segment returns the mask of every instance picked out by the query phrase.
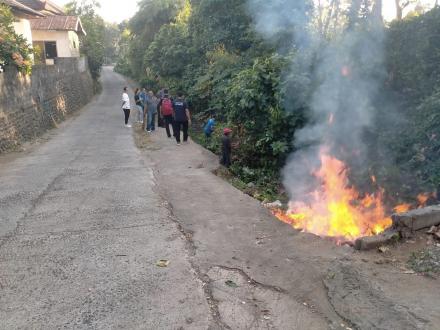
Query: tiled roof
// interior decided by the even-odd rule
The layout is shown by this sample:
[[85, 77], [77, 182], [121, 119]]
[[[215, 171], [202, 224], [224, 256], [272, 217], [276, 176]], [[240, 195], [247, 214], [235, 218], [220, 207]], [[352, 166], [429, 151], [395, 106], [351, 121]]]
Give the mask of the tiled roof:
[[75, 16], [49, 16], [44, 18], [34, 19], [30, 19], [31, 29], [34, 30], [53, 30], [70, 31], [74, 31], [79, 33], [86, 34], [82, 26], [81, 20]]
[[15, 0], [0, 0], [0, 3], [3, 3], [10, 6], [12, 9], [23, 13], [28, 15], [40, 17], [44, 17], [45, 15], [21, 3]]
[[19, 2], [24, 5], [37, 11], [42, 12], [45, 14], [54, 15], [65, 15], [64, 10], [53, 2], [48, 0], [16, 0]]

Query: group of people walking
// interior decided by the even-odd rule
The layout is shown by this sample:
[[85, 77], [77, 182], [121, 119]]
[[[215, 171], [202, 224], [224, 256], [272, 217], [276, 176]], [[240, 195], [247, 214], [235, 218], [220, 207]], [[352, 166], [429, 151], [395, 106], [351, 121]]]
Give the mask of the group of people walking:
[[[147, 92], [145, 88], [141, 89], [137, 88], [134, 94], [134, 98], [137, 110], [136, 115], [136, 121], [143, 124], [143, 128], [149, 133], [156, 131], [156, 117], [157, 119], [157, 126], [165, 127], [168, 138], [174, 137], [179, 146], [181, 143], [181, 133], [183, 133], [183, 142], [188, 142], [188, 131], [191, 124], [191, 116], [188, 104], [184, 98], [183, 93], [178, 92], [176, 98], [172, 98], [167, 89], [163, 89], [156, 94], [152, 91]], [[125, 117], [125, 127], [131, 127], [129, 120], [131, 108], [130, 107], [130, 99], [128, 93], [128, 88], [124, 87], [122, 98], [122, 107]]]
[[[143, 124], [143, 129], [150, 133], [154, 132], [156, 128], [156, 118], [157, 116], [158, 126], [165, 127], [168, 138], [174, 137], [179, 146], [181, 143], [181, 131], [183, 134], [183, 142], [188, 142], [188, 131], [191, 124], [191, 115], [188, 104], [184, 98], [183, 93], [179, 92], [174, 100], [167, 89], [162, 89], [156, 96], [153, 91], [147, 92], [145, 88], [141, 90], [137, 88], [134, 94], [135, 103], [137, 108], [137, 122]], [[222, 153], [220, 163], [228, 168], [231, 164], [231, 152], [232, 148], [231, 137], [232, 130], [224, 127], [222, 139]], [[124, 87], [122, 98], [122, 107], [125, 117], [125, 127], [132, 127], [129, 123], [130, 111], [130, 99], [128, 93], [128, 88]], [[214, 118], [210, 118], [204, 128], [204, 132], [207, 139], [210, 139], [214, 131], [215, 123]]]

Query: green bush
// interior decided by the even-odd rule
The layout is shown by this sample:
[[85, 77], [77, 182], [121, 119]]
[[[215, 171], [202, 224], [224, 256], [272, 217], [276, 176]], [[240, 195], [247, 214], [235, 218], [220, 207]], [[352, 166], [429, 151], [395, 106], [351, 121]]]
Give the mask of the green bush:
[[383, 185], [388, 191], [392, 191], [399, 195], [399, 199], [409, 199], [420, 191], [435, 191], [440, 185], [440, 160], [438, 156], [440, 151], [440, 8], [438, 7], [425, 14], [392, 23], [387, 35], [386, 52], [386, 60], [388, 71], [387, 87], [393, 92], [393, 99], [398, 109], [388, 109], [382, 105], [382, 112], [378, 114], [375, 132], [377, 137], [377, 150], [387, 150], [387, 153], [380, 157], [389, 159], [378, 170], [383, 179]]
[[440, 6], [423, 15], [413, 17], [400, 21], [396, 21], [392, 23], [388, 32], [386, 51], [387, 64], [389, 76], [389, 83], [392, 88], [402, 93], [408, 100], [412, 99], [415, 103], [422, 98], [431, 94], [440, 84]]
[[119, 57], [115, 66], [114, 70], [119, 73], [126, 76], [132, 76], [131, 67], [130, 63], [127, 58], [121, 57]]
[[15, 65], [19, 71], [25, 74], [30, 74], [32, 70], [32, 62], [30, 58], [32, 51], [29, 46], [26, 39], [21, 35], [15, 33], [13, 25], [15, 19], [9, 7], [3, 4], [0, 4], [0, 72], [4, 66]]
[[295, 129], [303, 124], [303, 115], [301, 111], [285, 111], [284, 106], [283, 87], [281, 77], [281, 73], [287, 64], [287, 59], [277, 56], [256, 59], [252, 67], [247, 68], [238, 73], [232, 80], [226, 94], [227, 119], [236, 128], [240, 143], [237, 150], [239, 163], [245, 166], [257, 168], [264, 168], [277, 171], [284, 165], [286, 157], [292, 150], [292, 142]]

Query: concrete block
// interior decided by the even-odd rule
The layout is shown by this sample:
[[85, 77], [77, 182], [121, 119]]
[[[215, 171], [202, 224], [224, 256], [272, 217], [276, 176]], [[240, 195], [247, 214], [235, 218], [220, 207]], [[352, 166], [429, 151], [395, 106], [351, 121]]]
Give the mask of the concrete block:
[[375, 236], [363, 237], [356, 240], [354, 245], [355, 249], [360, 250], [370, 250], [375, 249], [383, 245], [389, 244], [396, 241], [400, 238], [399, 232], [394, 230], [388, 230], [383, 233]]
[[414, 232], [426, 228], [431, 228], [432, 226], [436, 226], [440, 224], [440, 205], [437, 205], [413, 210], [405, 213], [397, 214], [392, 215], [393, 224], [393, 228], [404, 231], [407, 230]]

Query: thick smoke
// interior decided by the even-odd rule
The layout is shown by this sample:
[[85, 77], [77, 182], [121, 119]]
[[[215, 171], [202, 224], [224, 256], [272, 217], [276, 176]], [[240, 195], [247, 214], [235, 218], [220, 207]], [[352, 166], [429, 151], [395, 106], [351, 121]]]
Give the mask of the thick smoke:
[[[293, 43], [300, 53], [314, 54], [312, 75], [315, 87], [308, 105], [310, 109], [309, 123], [295, 134], [295, 147], [297, 151], [291, 156], [284, 170], [284, 184], [293, 200], [304, 200], [309, 192], [315, 190], [317, 184], [311, 173], [321, 165], [320, 154], [323, 150], [358, 169], [366, 166], [367, 149], [364, 139], [364, 133], [372, 124], [374, 113], [373, 101], [377, 96], [384, 77], [384, 31], [382, 25], [377, 22], [373, 16], [365, 18], [359, 22], [348, 27], [337, 37], [329, 42], [320, 38], [311, 27], [313, 20], [313, 12], [307, 0], [288, 1], [284, 0], [271, 1], [249, 0], [248, 4], [258, 30], [264, 36], [270, 39], [277, 35], [282, 29], [291, 29], [292, 39], [285, 41]], [[289, 109], [289, 101], [285, 105]]]

